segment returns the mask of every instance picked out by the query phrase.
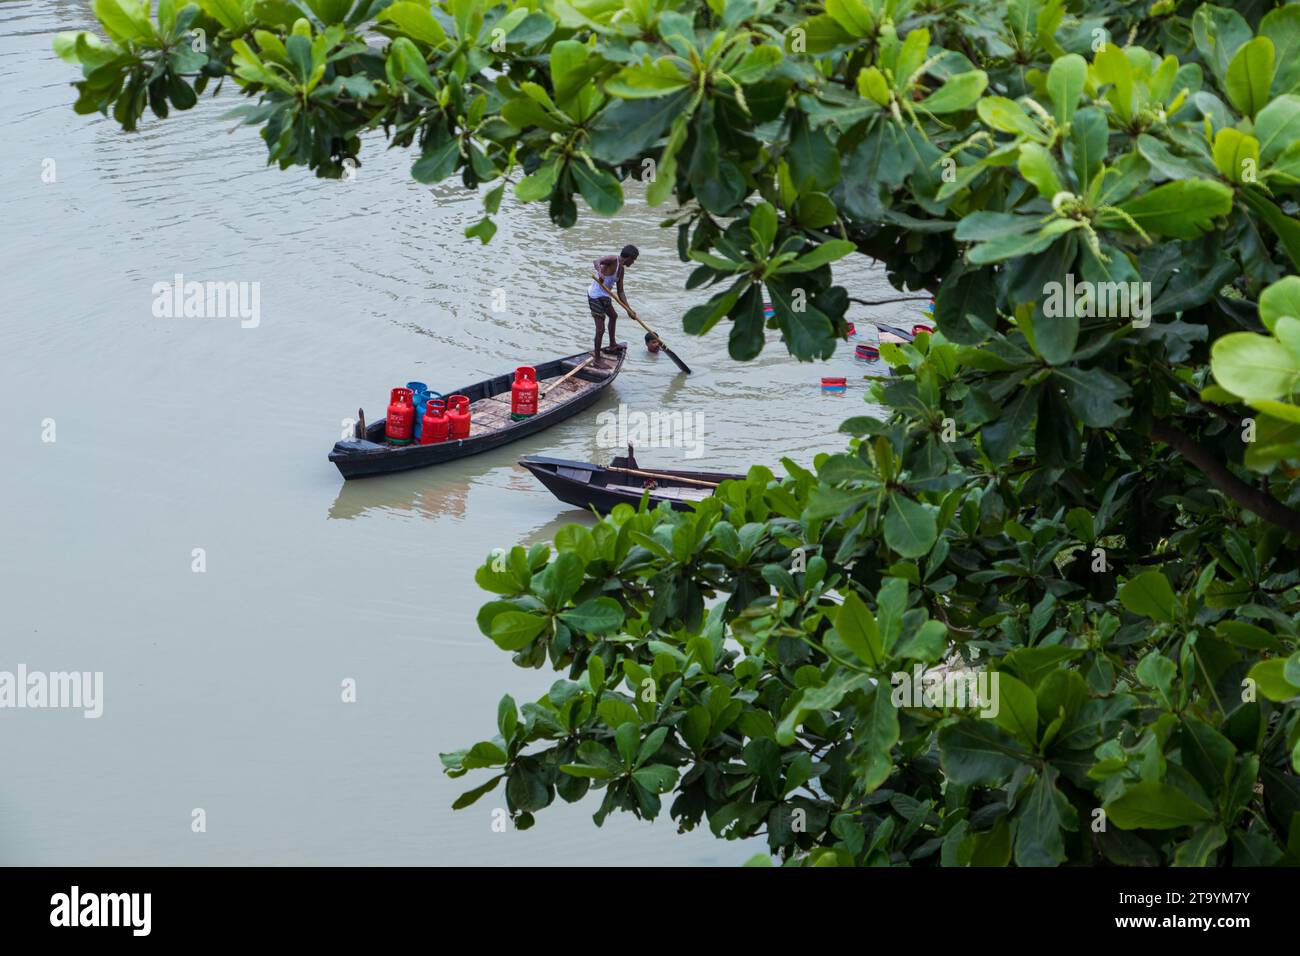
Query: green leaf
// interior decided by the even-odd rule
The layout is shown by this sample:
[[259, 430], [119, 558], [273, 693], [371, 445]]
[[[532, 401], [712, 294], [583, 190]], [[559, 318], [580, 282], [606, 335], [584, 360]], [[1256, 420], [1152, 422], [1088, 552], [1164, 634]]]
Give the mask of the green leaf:
[[849, 591], [836, 616], [835, 627], [840, 638], [858, 658], [874, 669], [884, 664], [885, 656], [875, 617], [855, 592]]
[[1104, 806], [1108, 820], [1121, 830], [1144, 829], [1172, 829], [1212, 819], [1212, 813], [1194, 801], [1181, 790], [1168, 783], [1151, 780], [1136, 783]]
[[957, 112], [968, 109], [975, 104], [988, 85], [988, 76], [982, 69], [951, 75], [937, 90], [915, 105], [920, 108], [939, 115]]
[[1289, 396], [1300, 383], [1300, 361], [1277, 339], [1247, 332], [1236, 332], [1223, 336], [1215, 341], [1211, 349], [1211, 369], [1217, 383], [1245, 400], [1274, 399]]
[[[151, 38], [155, 32], [147, 14], [147, 8], [134, 0], [95, 0], [94, 7], [95, 14], [111, 38], [120, 43], [137, 42]], [[242, 26], [242, 11], [238, 23]]]
[[1021, 106], [1013, 100], [998, 96], [982, 98], [978, 103], [977, 111], [980, 118], [985, 124], [999, 131], [1038, 140], [1044, 139], [1042, 132]]
[[1075, 114], [1070, 124], [1069, 139], [1066, 148], [1066, 156], [1079, 182], [1080, 188], [1086, 191], [1095, 178], [1102, 170], [1107, 153], [1109, 131], [1106, 115], [1097, 107], [1085, 107]]
[[521, 201], [528, 202], [535, 201], [549, 197], [554, 189], [559, 173], [559, 164], [557, 160], [550, 160], [542, 165], [533, 173], [520, 180], [515, 186], [515, 194]]
[[650, 99], [614, 100], [599, 113], [591, 126], [592, 147], [591, 152], [594, 157], [607, 163], [616, 164], [641, 156], [662, 138], [674, 118], [681, 114], [689, 99], [689, 92], [678, 92], [666, 97]]
[[441, 181], [454, 172], [459, 156], [459, 140], [454, 137], [450, 137], [439, 143], [432, 144], [424, 155], [414, 163], [411, 169], [411, 175], [417, 182], [430, 183]]
[[559, 769], [566, 774], [576, 777], [594, 779], [612, 779], [619, 775], [617, 771], [602, 767], [578, 764], [562, 764]]
[[1046, 86], [1053, 105], [1053, 115], [1059, 125], [1064, 126], [1070, 123], [1075, 113], [1079, 97], [1083, 91], [1087, 74], [1087, 62], [1077, 54], [1071, 53], [1054, 60], [1047, 74]]
[[793, 218], [802, 229], [822, 229], [834, 224], [839, 216], [839, 211], [832, 199], [824, 193], [808, 192], [799, 196], [793, 210]]
[[1186, 717], [1182, 725], [1181, 742], [1181, 758], [1183, 764], [1212, 799], [1217, 799], [1227, 786], [1234, 764], [1236, 749], [1228, 739], [1208, 724], [1194, 717]]
[[783, 58], [781, 49], [770, 44], [762, 44], [748, 49], [739, 63], [727, 72], [731, 79], [743, 85], [751, 85], [758, 82], [768, 75]]
[[806, 123], [799, 123], [786, 149], [785, 158], [788, 163], [794, 183], [799, 192], [810, 191], [825, 192], [839, 180], [839, 156], [824, 130], [814, 130]]
[[1260, 22], [1259, 34], [1270, 39], [1275, 46], [1275, 74], [1272, 91], [1276, 95], [1300, 92], [1300, 8], [1293, 4], [1278, 7], [1264, 16]]
[[1226, 89], [1230, 102], [1241, 112], [1252, 118], [1268, 101], [1268, 95], [1274, 73], [1274, 48], [1271, 40], [1263, 36], [1258, 36], [1242, 45], [1236, 52], [1228, 67], [1225, 80]]
[[1020, 739], [1032, 749], [1038, 744], [1038, 713], [1036, 696], [1031, 688], [1007, 673], [1000, 671], [997, 675], [996, 692], [993, 702], [998, 710], [993, 719], [998, 725]]
[[1258, 112], [1255, 118], [1254, 133], [1259, 143], [1261, 158], [1267, 165], [1279, 156], [1290, 146], [1300, 141], [1300, 95], [1283, 95], [1271, 101]]
[[1165, 575], [1157, 570], [1150, 570], [1142, 573], [1126, 582], [1119, 590], [1119, 598], [1124, 607], [1133, 613], [1169, 624], [1174, 620], [1175, 608], [1175, 595]]
[[941, 765], [950, 782], [963, 785], [996, 786], [1006, 781], [1022, 763], [1032, 756], [1021, 744], [991, 721], [965, 718], [943, 728], [938, 735]]
[[528, 645], [547, 627], [548, 619], [539, 615], [516, 611], [497, 614], [492, 620], [490, 637], [502, 650], [513, 651], [518, 650]]
[[1214, 851], [1226, 844], [1228, 835], [1221, 824], [1204, 824], [1195, 830], [1189, 840], [1179, 845], [1175, 853], [1174, 866], [1203, 867], [1207, 866]]
[[1066, 855], [1062, 831], [1064, 824], [1060, 808], [1065, 799], [1054, 786], [1059, 772], [1048, 763], [1038, 776], [1026, 799], [1019, 806], [1016, 813], [1015, 860], [1018, 866], [1027, 867], [1056, 866], [1065, 861]]
[[1279, 318], [1285, 316], [1300, 318], [1300, 276], [1287, 276], [1265, 288], [1259, 297], [1258, 310], [1260, 319], [1271, 332]]
[[855, 243], [845, 240], [828, 240], [806, 254], [802, 254], [797, 258], [778, 267], [775, 273], [782, 274], [804, 272], [813, 270], [857, 251]]
[[[797, 280], [774, 274], [768, 278], [765, 284], [790, 353], [802, 360], [821, 359], [829, 358], [834, 351], [836, 343], [833, 326], [830, 319], [818, 308], [797, 295], [802, 287], [797, 284]], [[761, 332], [761, 324], [756, 331]]]
[[479, 799], [496, 788], [501, 780], [505, 778], [505, 774], [498, 774], [483, 784], [460, 795], [452, 804], [452, 810], [463, 809], [475, 803]]
[[1083, 227], [1081, 221], [1070, 218], [1051, 220], [1033, 233], [997, 238], [978, 244], [967, 253], [970, 263], [981, 265], [989, 264], [1011, 258], [1036, 255], [1048, 249], [1062, 234]]
[[981, 429], [981, 441], [985, 453], [994, 463], [1004, 461], [1014, 450], [1036, 414], [1039, 390], [1035, 388], [1017, 390], [1009, 399], [998, 419]]
[[1023, 177], [1034, 185], [1042, 197], [1049, 201], [1063, 189], [1055, 162], [1049, 150], [1037, 143], [1025, 143], [1021, 145], [1018, 166]]
[[1294, 267], [1300, 268], [1300, 221], [1286, 215], [1270, 200], [1252, 188], [1241, 189], [1241, 200], [1266, 222], [1272, 231], [1277, 235]]
[[883, 523], [884, 536], [888, 546], [904, 558], [918, 558], [928, 553], [937, 536], [937, 527], [934, 512], [927, 506], [900, 494], [891, 494], [889, 507]]
[[1241, 45], [1251, 39], [1252, 31], [1241, 15], [1233, 10], [1206, 3], [1198, 7], [1192, 18], [1193, 37], [1198, 51], [1217, 77], [1222, 81], [1226, 75], [1229, 64]]
[[624, 612], [618, 601], [609, 597], [599, 597], [585, 602], [574, 609], [563, 612], [559, 615], [560, 619], [579, 631], [590, 633], [607, 633], [615, 630], [622, 626], [624, 619]]
[[861, 773], [863, 793], [870, 794], [886, 781], [893, 771], [892, 749], [901, 737], [898, 710], [892, 703], [887, 683], [881, 681], [872, 689], [870, 702], [865, 708], [863, 718], [855, 731], [855, 737], [860, 748], [858, 752], [861, 762], [857, 770]]
[[[1119, 208], [1135, 221], [1146, 232], [1187, 240], [1195, 239], [1212, 228], [1214, 219], [1228, 214], [1231, 210], [1233, 194], [1231, 188], [1219, 182], [1197, 179], [1170, 182], [1159, 186], [1140, 196], [1120, 204]], [[1126, 222], [1116, 219], [1109, 223], [1114, 229], [1127, 230], [1131, 228]]]
[[668, 57], [652, 61], [647, 58], [643, 63], [624, 68], [614, 77], [606, 81], [606, 91], [615, 96], [628, 99], [662, 97], [683, 89], [690, 83], [690, 77], [683, 73]]
[[1217, 132], [1213, 146], [1213, 157], [1215, 165], [1224, 176], [1234, 182], [1252, 182], [1258, 174], [1260, 167], [1259, 143], [1253, 136], [1245, 135], [1234, 129], [1226, 128]]
[[432, 15], [429, 5], [405, 0], [400, 0], [382, 10], [376, 18], [378, 23], [391, 23], [408, 37], [432, 47], [441, 46], [446, 39], [446, 31]]
[[1262, 695], [1271, 701], [1280, 702], [1289, 700], [1300, 694], [1300, 687], [1291, 683], [1286, 676], [1286, 659], [1278, 657], [1260, 661], [1254, 665], [1248, 673], [1248, 678], [1253, 681]]
[[1166, 706], [1176, 705], [1172, 697], [1171, 687], [1177, 675], [1177, 665], [1158, 651], [1152, 650], [1141, 659], [1136, 669], [1136, 676], [1143, 685], [1158, 691]]
[[581, 194], [591, 209], [599, 215], [608, 216], [615, 214], [622, 208], [624, 197], [621, 185], [616, 177], [609, 172], [601, 169], [593, 169], [584, 162], [577, 160], [570, 167]]
[[777, 215], [774, 207], [770, 203], [760, 202], [751, 211], [749, 219], [749, 227], [758, 249], [765, 255], [771, 248], [777, 232], [778, 226]]
[[670, 766], [659, 764], [650, 764], [634, 771], [632, 775], [634, 780], [643, 787], [653, 793], [660, 794], [671, 791], [676, 785], [678, 778], [678, 773], [676, 769]]
[[546, 567], [542, 572], [533, 576], [532, 588], [545, 602], [550, 609], [559, 610], [576, 594], [584, 579], [585, 563], [580, 556], [572, 552], [560, 552]]

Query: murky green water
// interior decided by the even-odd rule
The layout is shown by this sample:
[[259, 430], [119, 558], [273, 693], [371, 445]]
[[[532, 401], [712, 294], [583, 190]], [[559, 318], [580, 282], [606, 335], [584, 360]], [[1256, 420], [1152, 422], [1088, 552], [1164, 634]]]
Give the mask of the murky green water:
[[[539, 697], [556, 675], [518, 669], [476, 631], [473, 569], [493, 548], [540, 540], [581, 515], [555, 500], [514, 462], [526, 453], [606, 461], [615, 451], [597, 446], [599, 411], [670, 409], [703, 413], [703, 458], [689, 463], [683, 448], [638, 450], [642, 465], [736, 468], [843, 447], [838, 421], [862, 411], [863, 386], [847, 346], [826, 366], [796, 365], [778, 344], [743, 367], [726, 358], [726, 323], [704, 340], [686, 339], [675, 318], [694, 301], [661, 214], [636, 201], [614, 221], [587, 217], [566, 233], [551, 228], [543, 208], [507, 204], [490, 247], [461, 237], [479, 215], [477, 200], [448, 185], [430, 190], [408, 180], [409, 154], [369, 149], [353, 182], [327, 182], [266, 167], [261, 139], [221, 118], [233, 96], [124, 136], [112, 121], [72, 113], [74, 71], [49, 52], [54, 32], [91, 27], [85, 2], [0, 2], [0, 247], [0, 401], [3, 444], [0, 671], [103, 671], [103, 717], [91, 720], [72, 710], [0, 709], [0, 863], [186, 863], [489, 864], [522, 863], [735, 864], [758, 850], [623, 817], [594, 828], [595, 801], [548, 809], [531, 832], [493, 833], [495, 794], [458, 813], [449, 804], [477, 778], [446, 780], [436, 755], [492, 735], [499, 696]], [[589, 261], [633, 241], [644, 252], [627, 285], [633, 303], [697, 371], [689, 379], [637, 348], [599, 407], [527, 441], [440, 468], [345, 484], [325, 456], [358, 404], [380, 417], [389, 387], [414, 379], [449, 387], [589, 346], [591, 325], [584, 301]], [[154, 317], [154, 285], [184, 279], [259, 284], [259, 321]], [[864, 265], [849, 273], [855, 295], [888, 295], [885, 278]], [[848, 395], [822, 396], [819, 376], [848, 373]], [[340, 701], [343, 680], [356, 681], [357, 703]], [[623, 320], [619, 338], [638, 344], [642, 333]], [[194, 809], [206, 811], [206, 833], [191, 831]], [[506, 309], [492, 311], [495, 289], [504, 290]], [[195, 549], [202, 549], [206, 571], [193, 572]], [[876, 314], [910, 324], [909, 312]]]

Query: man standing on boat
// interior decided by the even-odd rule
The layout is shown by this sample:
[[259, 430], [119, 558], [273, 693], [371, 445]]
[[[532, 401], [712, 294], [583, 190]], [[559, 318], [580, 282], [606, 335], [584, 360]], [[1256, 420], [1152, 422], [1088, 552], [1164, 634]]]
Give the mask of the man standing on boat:
[[622, 249], [619, 255], [609, 255], [594, 261], [595, 277], [588, 291], [588, 306], [595, 323], [594, 366], [602, 368], [608, 366], [601, 356], [601, 343], [607, 318], [609, 329], [609, 350], [617, 349], [615, 332], [616, 314], [611, 293], [616, 284], [618, 300], [631, 315], [636, 315], [628, 305], [624, 289], [624, 277], [626, 269], [635, 262], [639, 255], [637, 247], [629, 244]]

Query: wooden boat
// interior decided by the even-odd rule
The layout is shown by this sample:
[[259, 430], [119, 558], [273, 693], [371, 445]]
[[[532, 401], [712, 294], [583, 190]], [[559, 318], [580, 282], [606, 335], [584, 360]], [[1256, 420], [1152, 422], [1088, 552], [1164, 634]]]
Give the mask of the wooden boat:
[[590, 351], [535, 364], [541, 396], [536, 415], [521, 421], [511, 421], [511, 389], [514, 379], [514, 371], [470, 385], [445, 391], [445, 395], [462, 394], [470, 398], [471, 424], [470, 437], [433, 444], [396, 446], [384, 443], [384, 419], [366, 425], [359, 421], [356, 437], [336, 442], [328, 457], [346, 479], [372, 476], [435, 465], [487, 451], [526, 437], [558, 423], [591, 406], [619, 374], [626, 356], [626, 346], [612, 352], [606, 348], [605, 355], [615, 360], [611, 367], [597, 369], [589, 365], [576, 372], [591, 356]]
[[694, 503], [710, 497], [722, 481], [744, 479], [744, 475], [728, 473], [644, 468], [638, 466], [630, 448], [628, 457], [615, 457], [608, 467], [591, 463], [532, 456], [521, 459], [518, 463], [528, 470], [560, 500], [583, 509], [593, 508], [600, 513], [607, 513], [621, 502], [636, 507], [648, 491], [651, 506], [666, 500], [674, 510], [687, 511]]
[[912, 342], [915, 338], [914, 334], [899, 327], [874, 320], [870, 320], [877, 330], [879, 344], [904, 344]]

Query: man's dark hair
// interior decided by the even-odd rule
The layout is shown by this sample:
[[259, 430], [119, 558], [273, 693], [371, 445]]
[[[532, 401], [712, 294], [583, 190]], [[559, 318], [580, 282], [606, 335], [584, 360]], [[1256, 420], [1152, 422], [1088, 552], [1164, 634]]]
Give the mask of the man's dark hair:
[[657, 336], [653, 333], [647, 332], [644, 339], [647, 344], [653, 340], [657, 339]]
[[620, 256], [624, 258], [629, 258], [634, 259], [639, 257], [639, 250], [635, 245], [627, 244], [621, 251]]

